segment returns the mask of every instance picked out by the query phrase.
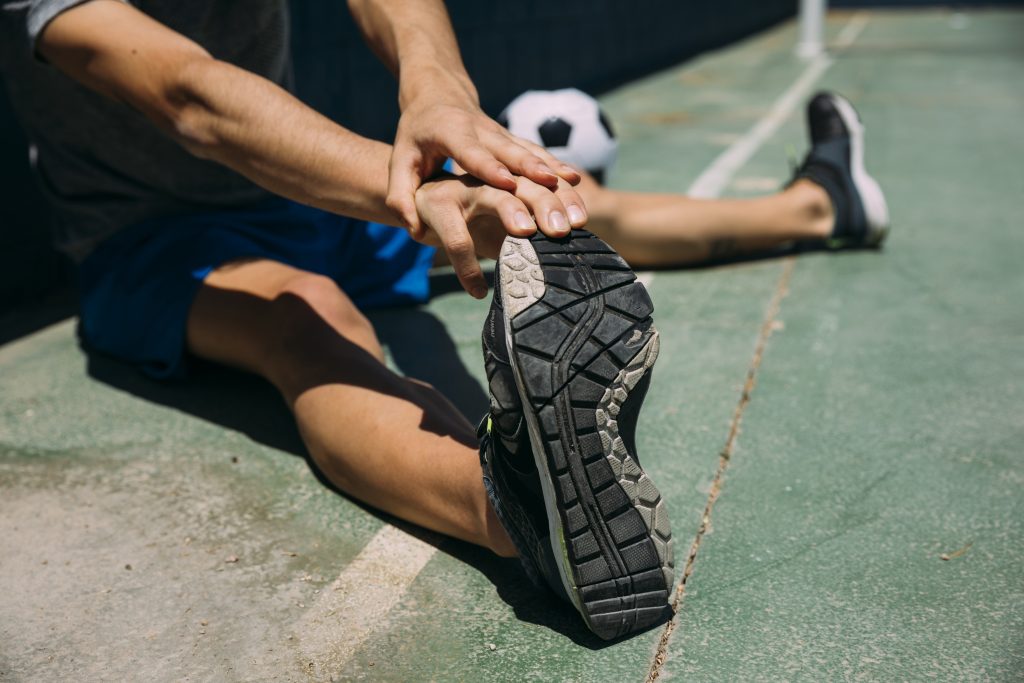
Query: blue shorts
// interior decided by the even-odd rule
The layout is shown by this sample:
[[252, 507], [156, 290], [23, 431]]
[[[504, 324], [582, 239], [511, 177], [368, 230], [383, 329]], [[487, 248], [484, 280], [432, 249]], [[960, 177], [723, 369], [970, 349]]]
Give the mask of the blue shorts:
[[413, 241], [403, 229], [339, 216], [275, 197], [250, 208], [175, 216], [152, 220], [124, 229], [102, 243], [79, 267], [80, 314], [79, 334], [85, 349], [110, 355], [140, 367], [146, 373], [159, 379], [183, 376], [185, 368], [187, 319], [192, 302], [206, 276], [220, 265], [242, 258], [265, 258], [332, 278], [361, 310], [422, 303], [429, 298], [428, 273], [436, 250]]

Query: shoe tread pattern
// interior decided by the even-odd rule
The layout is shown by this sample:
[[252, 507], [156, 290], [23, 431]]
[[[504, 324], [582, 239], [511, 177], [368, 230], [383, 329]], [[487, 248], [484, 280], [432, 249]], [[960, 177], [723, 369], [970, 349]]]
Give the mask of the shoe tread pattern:
[[[657, 355], [657, 333], [652, 324], [653, 307], [648, 294], [627, 264], [606, 244], [586, 231], [574, 231], [571, 240], [550, 240], [539, 235], [530, 241], [543, 276], [544, 294], [511, 316], [513, 352], [528, 395], [523, 398], [534, 412], [543, 435], [551, 477], [561, 513], [566, 555], [586, 619], [597, 634], [610, 640], [664, 621], [672, 579], [672, 544], [664, 500], [619, 436], [614, 417], [635, 384], [650, 370]], [[525, 249], [516, 249], [516, 257], [530, 262]], [[502, 276], [502, 287], [514, 276]], [[503, 249], [501, 268], [507, 262]]]

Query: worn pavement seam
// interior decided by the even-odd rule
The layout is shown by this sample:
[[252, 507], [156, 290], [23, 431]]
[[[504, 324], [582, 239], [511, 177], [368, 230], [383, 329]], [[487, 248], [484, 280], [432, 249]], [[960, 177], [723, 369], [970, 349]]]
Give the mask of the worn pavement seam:
[[674, 615], [664, 629], [646, 681], [652, 683], [658, 678], [667, 656], [669, 643], [678, 618], [678, 614], [686, 594], [685, 587], [692, 572], [697, 554], [704, 536], [710, 527], [713, 507], [720, 494], [724, 475], [729, 465], [741, 425], [743, 414], [749, 402], [756, 383], [757, 374], [768, 339], [774, 329], [783, 298], [789, 293], [788, 285], [795, 267], [795, 256], [787, 256], [782, 271], [762, 324], [753, 356], [747, 372], [746, 379], [732, 418], [726, 441], [719, 455], [718, 467], [714, 476], [698, 530], [690, 549], [681, 579], [672, 604]]

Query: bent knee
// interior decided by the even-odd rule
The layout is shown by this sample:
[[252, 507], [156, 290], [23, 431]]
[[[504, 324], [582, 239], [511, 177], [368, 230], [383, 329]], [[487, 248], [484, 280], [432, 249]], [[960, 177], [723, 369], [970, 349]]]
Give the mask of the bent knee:
[[274, 299], [274, 303], [286, 316], [305, 309], [311, 310], [329, 322], [354, 327], [368, 327], [369, 322], [352, 301], [333, 280], [325, 276], [311, 273], [302, 273], [284, 283]]
[[277, 343], [275, 351], [302, 354], [317, 350], [309, 347], [320, 344], [342, 343], [338, 336], [377, 355], [379, 346], [372, 324], [332, 279], [321, 275], [310, 273], [301, 273], [283, 284], [270, 304], [270, 316]]

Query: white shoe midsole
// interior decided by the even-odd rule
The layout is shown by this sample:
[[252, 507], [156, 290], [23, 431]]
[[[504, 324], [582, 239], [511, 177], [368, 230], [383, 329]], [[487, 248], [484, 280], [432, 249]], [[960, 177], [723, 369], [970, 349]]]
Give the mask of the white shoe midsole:
[[851, 135], [851, 170], [853, 181], [864, 207], [868, 230], [867, 243], [878, 244], [888, 231], [890, 219], [886, 201], [879, 185], [875, 179], [868, 174], [864, 165], [864, 127], [855, 111], [848, 101], [841, 97], [831, 98]]

